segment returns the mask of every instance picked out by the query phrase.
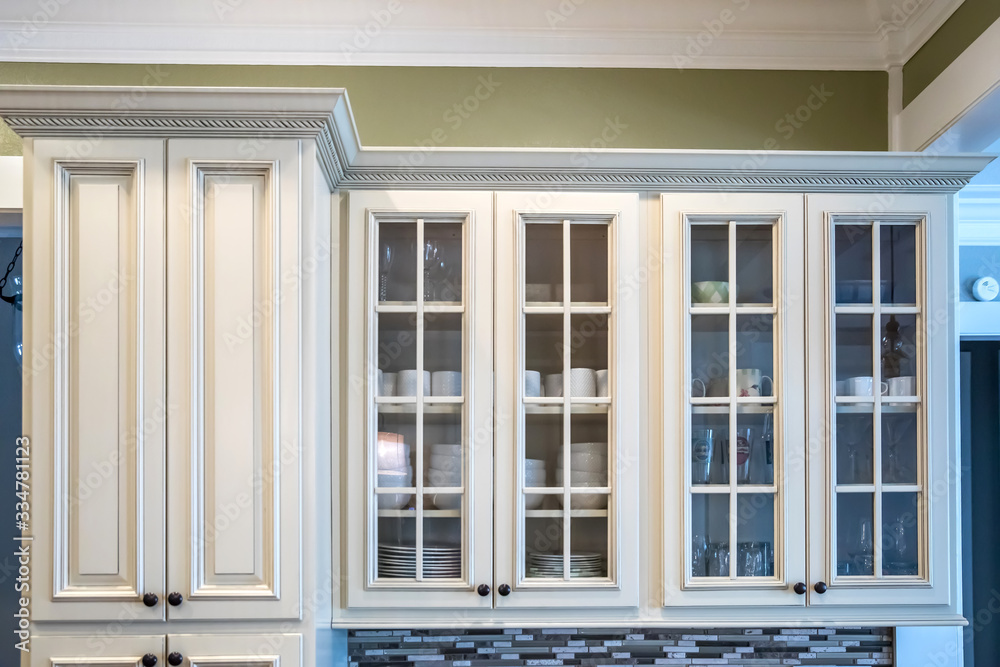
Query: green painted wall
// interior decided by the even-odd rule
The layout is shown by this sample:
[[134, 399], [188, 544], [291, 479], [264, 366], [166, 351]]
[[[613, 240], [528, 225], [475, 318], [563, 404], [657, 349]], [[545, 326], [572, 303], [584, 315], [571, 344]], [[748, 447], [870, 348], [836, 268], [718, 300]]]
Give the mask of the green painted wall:
[[914, 99], [992, 24], [1000, 18], [1000, 0], [965, 0], [938, 30], [907, 62], [903, 68], [903, 103], [904, 107]]
[[[360, 67], [41, 64], [0, 63], [0, 84], [76, 84], [137, 86], [134, 94], [141, 95], [143, 85], [347, 87], [363, 144], [371, 146], [432, 146], [587, 147], [593, 145], [626, 148], [761, 149], [775, 141], [779, 149], [820, 150], [885, 150], [887, 146], [887, 75], [883, 72], [680, 70], [637, 69]], [[6, 129], [0, 136], [0, 154], [20, 154], [20, 142]]]

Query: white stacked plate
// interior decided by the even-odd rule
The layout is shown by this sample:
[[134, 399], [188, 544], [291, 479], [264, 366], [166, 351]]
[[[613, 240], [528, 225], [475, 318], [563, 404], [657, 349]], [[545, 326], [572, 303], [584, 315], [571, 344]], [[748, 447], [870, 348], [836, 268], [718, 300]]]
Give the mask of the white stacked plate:
[[[405, 578], [416, 578], [416, 546], [379, 544], [378, 549], [378, 577]], [[461, 546], [425, 545], [423, 549], [423, 576], [431, 578], [457, 578], [461, 577], [462, 561]]]
[[[563, 554], [559, 553], [554, 554], [534, 552], [528, 552], [527, 557], [528, 575], [534, 577], [548, 577], [563, 578]], [[604, 558], [600, 553], [579, 552], [570, 554], [570, 572], [572, 577], [605, 577]]]

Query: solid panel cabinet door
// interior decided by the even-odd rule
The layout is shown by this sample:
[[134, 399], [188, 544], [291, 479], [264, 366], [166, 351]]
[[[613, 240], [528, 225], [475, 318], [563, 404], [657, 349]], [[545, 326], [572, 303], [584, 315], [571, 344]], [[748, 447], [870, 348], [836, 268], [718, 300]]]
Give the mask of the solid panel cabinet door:
[[168, 238], [168, 403], [169, 501], [168, 556], [170, 593], [179, 593], [184, 600], [169, 609], [171, 618], [296, 618], [299, 613], [300, 586], [299, 433], [299, 254], [299, 142], [291, 140], [269, 142], [248, 160], [245, 140], [170, 140], [169, 145]]
[[26, 142], [31, 207], [26, 221], [25, 342], [25, 431], [31, 442], [21, 455], [31, 456], [32, 519], [22, 530], [39, 538], [30, 546], [40, 575], [32, 584], [34, 618], [49, 620], [106, 620], [120, 617], [124, 605], [139, 619], [162, 619], [162, 606], [146, 607], [141, 601], [144, 593], [161, 591], [164, 577], [163, 540], [164, 525], [163, 464], [166, 410], [163, 369], [164, 343], [163, 263], [164, 245], [163, 141], [106, 139], [82, 148], [80, 141], [40, 140]]
[[795, 584], [805, 581], [806, 523], [804, 348], [804, 254], [803, 197], [796, 194], [671, 194], [662, 196], [664, 346], [663, 351], [664, 497], [665, 606], [804, 605], [807, 597], [795, 590]]
[[143, 667], [143, 659], [147, 656], [155, 657], [157, 666], [165, 665], [164, 654], [165, 639], [164, 635], [140, 636], [114, 636], [48, 636], [33, 638], [31, 646], [29, 667]]
[[495, 604], [498, 608], [591, 607], [637, 607], [639, 438], [638, 431], [640, 394], [639, 351], [643, 343], [639, 325], [640, 288], [646, 270], [639, 262], [637, 194], [545, 193], [504, 193], [497, 193], [495, 306], [496, 310], [495, 537]]
[[190, 667], [302, 667], [302, 636], [298, 634], [211, 635], [178, 635], [172, 634], [167, 636], [166, 656], [168, 665], [171, 657]]
[[807, 200], [809, 239], [809, 331], [826, 333], [809, 337], [810, 433], [824, 445], [810, 450], [810, 508], [815, 520], [810, 523], [810, 605], [939, 605], [957, 609], [957, 558], [950, 546], [957, 544], [958, 465], [956, 443], [954, 306], [949, 290], [954, 278], [953, 243], [948, 197], [941, 195], [849, 196], [811, 195]]

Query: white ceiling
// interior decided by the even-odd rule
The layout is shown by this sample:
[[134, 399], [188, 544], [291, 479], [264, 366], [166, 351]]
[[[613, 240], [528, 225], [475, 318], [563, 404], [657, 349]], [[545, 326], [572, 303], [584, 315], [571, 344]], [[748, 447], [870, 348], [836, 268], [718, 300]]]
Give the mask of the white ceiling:
[[127, 0], [4, 0], [0, 5], [0, 61], [400, 65], [547, 66], [827, 69], [883, 69], [904, 63], [963, 0], [170, 0], [158, 2]]

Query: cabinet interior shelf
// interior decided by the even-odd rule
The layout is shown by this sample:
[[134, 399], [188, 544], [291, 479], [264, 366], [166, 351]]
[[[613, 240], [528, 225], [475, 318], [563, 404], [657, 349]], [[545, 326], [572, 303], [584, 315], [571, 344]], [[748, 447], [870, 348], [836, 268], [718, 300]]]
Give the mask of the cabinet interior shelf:
[[[525, 510], [525, 518], [562, 518], [566, 513], [563, 509], [535, 509], [533, 510]], [[570, 509], [569, 516], [573, 518], [604, 518], [608, 516], [608, 509]]]
[[[378, 518], [416, 518], [416, 510], [411, 508], [409, 509], [378, 509]], [[461, 518], [461, 509], [446, 510], [434, 509], [423, 509], [423, 516], [426, 518]]]
[[[573, 414], [604, 414], [608, 413], [610, 407], [609, 403], [574, 403], [570, 403], [570, 412]], [[550, 405], [525, 403], [524, 407], [526, 414], [563, 414], [564, 403]]]
[[[771, 414], [774, 410], [774, 404], [741, 404], [737, 404], [739, 414]], [[728, 414], [731, 406], [727, 403], [722, 405], [694, 405], [690, 408], [693, 414]]]
[[[379, 301], [376, 306], [376, 312], [381, 313], [417, 313], [417, 302], [411, 301]], [[423, 307], [425, 312], [454, 313], [460, 313], [464, 311], [463, 303], [457, 302], [431, 301], [425, 301]]]
[[[460, 414], [462, 410], [463, 404], [459, 402], [454, 403], [424, 403], [423, 410], [425, 414]], [[378, 412], [381, 414], [412, 414], [417, 412], [417, 403], [411, 403], [394, 404], [390, 403], [378, 403]]]
[[[872, 414], [874, 402], [854, 403], [840, 403], [838, 402], [836, 406], [836, 412], [842, 414]], [[898, 414], [915, 413], [919, 407], [919, 403], [892, 403], [882, 402], [881, 407], [881, 413], [894, 413]]]

